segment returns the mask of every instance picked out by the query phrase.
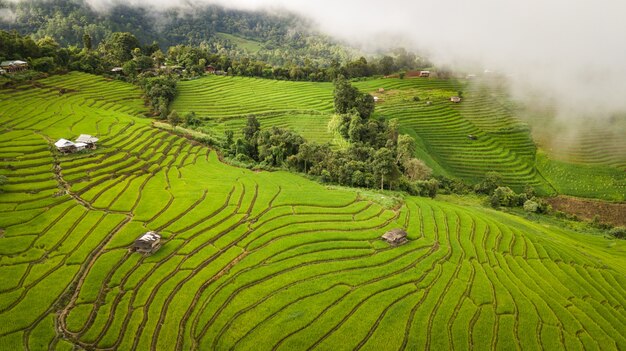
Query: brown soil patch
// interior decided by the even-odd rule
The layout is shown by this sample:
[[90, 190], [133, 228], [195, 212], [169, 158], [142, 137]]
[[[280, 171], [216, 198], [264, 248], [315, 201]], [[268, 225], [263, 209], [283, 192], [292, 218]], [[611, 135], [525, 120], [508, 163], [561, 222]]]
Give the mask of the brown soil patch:
[[626, 203], [615, 203], [597, 200], [585, 199], [566, 196], [559, 196], [545, 199], [554, 209], [567, 213], [572, 214], [587, 220], [591, 220], [594, 216], [598, 215], [602, 223], [607, 223], [619, 226], [626, 226]]

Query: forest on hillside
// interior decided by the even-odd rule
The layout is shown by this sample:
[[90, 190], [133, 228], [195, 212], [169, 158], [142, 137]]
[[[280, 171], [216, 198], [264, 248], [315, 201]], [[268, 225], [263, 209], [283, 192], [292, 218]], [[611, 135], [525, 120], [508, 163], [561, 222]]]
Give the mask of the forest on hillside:
[[[289, 65], [325, 67], [337, 62], [341, 63], [360, 56], [359, 51], [322, 34], [306, 19], [287, 12], [250, 11], [229, 9], [216, 5], [201, 5], [189, 4], [185, 7], [156, 9], [139, 6], [130, 6], [120, 3], [105, 10], [94, 10], [85, 0], [28, 0], [16, 2], [0, 0], [0, 29], [31, 35], [35, 40], [50, 37], [63, 46], [82, 46], [84, 36], [89, 34], [95, 46], [115, 32], [128, 32], [136, 36], [142, 45], [156, 45], [165, 51], [169, 46], [182, 45], [201, 46], [207, 50], [234, 58], [245, 57], [266, 62], [272, 65]], [[407, 63], [415, 59], [415, 55], [400, 51], [401, 59]], [[239, 45], [235, 39], [239, 39], [253, 45]]]

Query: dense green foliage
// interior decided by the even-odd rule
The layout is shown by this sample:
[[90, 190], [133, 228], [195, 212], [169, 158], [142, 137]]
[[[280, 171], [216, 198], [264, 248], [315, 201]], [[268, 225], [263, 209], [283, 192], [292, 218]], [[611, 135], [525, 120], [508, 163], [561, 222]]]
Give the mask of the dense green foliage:
[[[23, 0], [18, 2], [0, 2], [0, 10], [10, 11], [11, 16], [0, 17], [0, 29], [15, 30], [24, 35], [34, 34], [35, 39], [51, 37], [64, 46], [72, 46], [90, 49], [108, 41], [118, 32], [132, 33], [141, 45], [153, 47], [148, 55], [160, 48], [164, 53], [170, 47], [181, 45], [192, 46], [203, 52], [220, 56], [219, 68], [237, 75], [257, 76], [303, 80], [323, 80], [330, 81], [335, 78], [340, 65], [345, 64], [341, 70], [343, 75], [352, 77], [365, 76], [430, 65], [427, 61], [401, 48], [379, 61], [369, 63], [355, 50], [348, 48], [313, 30], [306, 19], [292, 14], [227, 9], [217, 5], [187, 3], [181, 8], [166, 7], [162, 9], [126, 5], [121, 3], [103, 4], [106, 8], [99, 11], [92, 9], [85, 0]], [[119, 62], [124, 56], [117, 53], [112, 59]], [[232, 66], [223, 61], [232, 60]], [[126, 40], [135, 47], [140, 46]], [[12, 19], [3, 22], [6, 17]]]
[[[626, 261], [626, 241], [570, 230], [560, 222], [535, 222], [477, 206], [462, 206], [439, 200], [409, 197], [388, 206], [390, 194], [328, 188], [286, 172], [255, 172], [222, 164], [211, 149], [152, 127], [150, 120], [139, 116], [147, 112], [136, 86], [78, 72], [43, 79], [28, 89], [0, 90], [0, 173], [8, 178], [0, 198], [0, 350], [90, 349], [185, 350], [200, 349], [275, 350], [330, 349], [338, 350], [561, 349], [626, 349]], [[100, 138], [97, 150], [63, 156], [51, 146], [59, 137], [72, 138], [86, 132]], [[157, 230], [164, 236], [163, 247], [150, 257], [127, 251], [132, 241], [148, 230]], [[392, 248], [379, 237], [391, 228], [406, 228], [409, 242]], [[376, 160], [385, 166], [390, 159], [383, 151]]]

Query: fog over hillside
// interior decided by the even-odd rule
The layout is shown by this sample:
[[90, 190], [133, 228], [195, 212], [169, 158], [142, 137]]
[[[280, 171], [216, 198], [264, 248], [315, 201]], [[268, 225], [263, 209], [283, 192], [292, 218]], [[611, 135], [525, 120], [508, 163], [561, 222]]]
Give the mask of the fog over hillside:
[[[626, 85], [623, 80], [626, 76], [626, 23], [622, 18], [626, 10], [626, 2], [614, 0], [586, 1], [544, 0], [513, 1], [473, 0], [411, 1], [403, 0], [375, 1], [349, 0], [345, 1], [267, 0], [204, 0], [205, 3], [214, 3], [242, 9], [288, 10], [312, 19], [322, 31], [370, 51], [403, 45], [427, 54], [433, 62], [471, 73], [479, 73], [486, 69], [510, 76], [515, 97], [527, 99], [531, 96], [558, 103], [559, 115], [570, 120], [574, 117], [601, 118], [626, 110]], [[198, 6], [198, 1], [178, 0], [130, 0], [122, 3], [162, 9], [171, 6]], [[94, 8], [105, 11], [108, 7], [121, 2], [117, 0], [87, 0]]]

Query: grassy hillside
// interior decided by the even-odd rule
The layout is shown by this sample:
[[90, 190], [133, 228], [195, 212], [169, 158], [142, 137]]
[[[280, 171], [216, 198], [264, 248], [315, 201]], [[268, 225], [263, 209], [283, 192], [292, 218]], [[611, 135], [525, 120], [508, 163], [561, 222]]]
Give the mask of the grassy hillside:
[[251, 53], [255, 53], [259, 51], [259, 50], [263, 48], [263, 44], [258, 41], [247, 39], [241, 37], [226, 33], [219, 33], [215, 34], [220, 38], [226, 39], [239, 48]]
[[[0, 91], [0, 173], [9, 177], [0, 199], [0, 350], [72, 349], [72, 344], [86, 347], [151, 350], [232, 349], [248, 350], [351, 349], [621, 349], [626, 348], [626, 243], [597, 236], [572, 232], [555, 223], [538, 224], [495, 211], [422, 198], [408, 198], [400, 208], [385, 208], [358, 191], [330, 189], [287, 172], [257, 173], [221, 164], [213, 151], [151, 127], [149, 119], [134, 117], [144, 110], [135, 87], [87, 75], [74, 73], [44, 80], [38, 88]], [[59, 137], [74, 137], [81, 133], [90, 133], [101, 138], [97, 151], [61, 156], [50, 145]], [[147, 257], [127, 251], [133, 240], [147, 230], [158, 230], [166, 239], [158, 253]], [[394, 249], [378, 239], [387, 229], [406, 227], [410, 242]], [[73, 89], [60, 96], [58, 88]]]
[[[571, 195], [621, 201], [626, 201], [626, 175], [615, 157], [603, 156], [600, 138], [596, 142], [593, 153], [575, 163], [571, 160], [563, 161], [545, 150], [538, 154], [529, 125], [521, 120], [502, 94], [480, 84], [450, 80], [424, 79], [374, 79], [354, 84], [360, 89], [378, 96], [377, 113], [386, 117], [399, 119], [402, 131], [413, 136], [418, 142], [417, 154], [439, 174], [460, 178], [472, 183], [481, 181], [487, 171], [498, 171], [508, 185], [518, 190], [530, 184], [544, 194], [562, 193]], [[172, 107], [179, 112], [193, 111], [205, 118], [219, 131], [230, 128], [239, 129], [245, 115], [256, 114], [268, 119], [262, 125], [291, 127], [303, 125], [299, 119], [304, 114], [332, 114], [332, 83], [290, 82], [248, 78], [211, 76], [179, 84], [179, 94]], [[329, 141], [333, 136], [324, 133], [329, 117], [311, 117], [306, 120], [307, 130], [316, 131], [308, 135], [309, 139], [321, 142]], [[449, 98], [456, 95], [463, 91], [463, 101], [459, 104], [450, 103]], [[536, 125], [540, 129], [540, 121], [535, 121]], [[475, 136], [476, 140], [469, 139], [469, 135]], [[380, 88], [385, 90], [378, 94]]]

